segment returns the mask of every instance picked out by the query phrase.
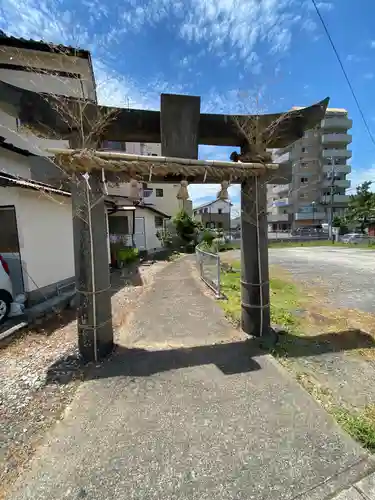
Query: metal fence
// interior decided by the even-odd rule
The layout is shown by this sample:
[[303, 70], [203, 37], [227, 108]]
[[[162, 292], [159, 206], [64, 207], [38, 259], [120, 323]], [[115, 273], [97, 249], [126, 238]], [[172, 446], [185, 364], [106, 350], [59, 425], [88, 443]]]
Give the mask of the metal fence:
[[208, 251], [204, 250], [198, 245], [195, 251], [198, 270], [201, 278], [204, 282], [210, 289], [214, 291], [217, 298], [221, 297], [220, 278], [220, 256], [216, 253], [212, 253]]

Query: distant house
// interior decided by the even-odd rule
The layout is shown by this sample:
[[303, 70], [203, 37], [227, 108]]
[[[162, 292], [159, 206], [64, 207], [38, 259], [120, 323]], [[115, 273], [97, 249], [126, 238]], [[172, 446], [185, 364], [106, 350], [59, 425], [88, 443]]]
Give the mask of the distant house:
[[214, 229], [221, 229], [225, 231], [229, 231], [231, 226], [230, 221], [231, 203], [226, 200], [216, 199], [211, 202], [195, 207], [193, 211], [194, 218], [202, 223], [204, 227]]

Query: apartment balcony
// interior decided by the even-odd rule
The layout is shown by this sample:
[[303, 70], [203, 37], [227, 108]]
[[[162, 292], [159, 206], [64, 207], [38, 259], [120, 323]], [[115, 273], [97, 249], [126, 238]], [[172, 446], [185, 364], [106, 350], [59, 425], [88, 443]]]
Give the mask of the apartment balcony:
[[352, 128], [352, 120], [347, 118], [346, 116], [341, 116], [343, 117], [329, 117], [322, 120], [321, 124], [321, 128], [324, 129], [338, 129], [347, 130], [351, 128]]
[[352, 154], [353, 153], [349, 150], [345, 149], [326, 149], [328, 150], [323, 150], [323, 158], [339, 158], [337, 157], [343, 158], [347, 158], [347, 159], [351, 158]]
[[272, 202], [272, 206], [277, 207], [283, 207], [287, 206], [291, 204], [291, 200], [290, 199], [286, 197], [286, 198], [279, 199]]
[[275, 194], [281, 194], [279, 193], [289, 192], [290, 188], [290, 184], [284, 184], [280, 185], [275, 185], [272, 189], [272, 193]]
[[[351, 185], [351, 181], [346, 179], [335, 179], [333, 185], [336, 187], [348, 189]], [[328, 179], [323, 181], [322, 186], [323, 188], [327, 188], [332, 186], [332, 184], [331, 180]]]
[[352, 137], [350, 134], [342, 133], [329, 133], [327, 134], [323, 134], [322, 137], [322, 144], [350, 144], [352, 141]]
[[270, 222], [288, 222], [289, 220], [289, 214], [269, 214], [271, 215], [267, 215], [267, 221]]
[[282, 164], [289, 163], [291, 160], [291, 153], [289, 152], [285, 152], [287, 153], [282, 154], [279, 156], [274, 155], [274, 162], [278, 164]]
[[[334, 167], [334, 171], [337, 173], [347, 174], [351, 173], [351, 165], [335, 165]], [[322, 171], [324, 172], [322, 173], [331, 173], [332, 171], [332, 165], [329, 165], [325, 164], [327, 165], [323, 165]]]
[[309, 212], [304, 212], [296, 213], [295, 212], [294, 217], [296, 221], [305, 220], [317, 220], [315, 221], [323, 220], [326, 218], [326, 214], [323, 212], [315, 212], [311, 211]]
[[[334, 195], [333, 198], [333, 204], [346, 204], [349, 202], [350, 198], [350, 196], [348, 195]], [[331, 203], [331, 196], [329, 195], [323, 195], [321, 198], [321, 203], [330, 205]]]

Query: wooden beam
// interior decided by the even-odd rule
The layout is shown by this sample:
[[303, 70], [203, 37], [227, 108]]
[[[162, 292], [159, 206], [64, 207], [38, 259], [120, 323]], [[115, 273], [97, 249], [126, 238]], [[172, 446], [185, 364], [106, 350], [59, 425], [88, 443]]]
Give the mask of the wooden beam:
[[161, 94], [161, 101], [160, 123], [161, 143], [162, 156], [176, 157], [192, 159], [198, 159], [198, 139], [200, 116], [200, 97], [181, 95]]
[[[19, 110], [21, 122], [30, 126], [41, 133], [44, 137], [68, 139], [75, 125], [68, 117], [61, 117], [61, 113], [56, 112], [56, 105], [63, 101], [65, 107], [71, 109], [79, 105], [76, 99], [57, 96], [44, 95], [0, 81], [0, 101], [12, 104]], [[161, 143], [160, 112], [134, 109], [112, 108], [101, 106], [89, 101], [84, 101], [86, 122], [91, 123], [101, 113], [106, 114], [112, 110], [115, 114], [115, 118], [106, 130], [103, 139], [117, 141]], [[299, 138], [303, 132], [316, 126], [324, 117], [329, 98], [307, 108], [288, 112], [286, 117], [281, 113], [259, 115], [259, 127], [264, 130], [264, 136], [268, 147], [273, 148], [285, 147]], [[201, 114], [199, 122], [198, 144], [229, 146], [243, 146], [243, 136], [235, 125], [231, 115], [207, 114]], [[258, 115], [247, 115], [253, 118]]]

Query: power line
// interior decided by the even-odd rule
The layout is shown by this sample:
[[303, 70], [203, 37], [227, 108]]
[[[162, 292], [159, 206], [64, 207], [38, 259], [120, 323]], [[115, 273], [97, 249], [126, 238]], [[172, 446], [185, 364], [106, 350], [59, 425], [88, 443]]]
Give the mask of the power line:
[[317, 14], [322, 24], [330, 43], [338, 61], [347, 83], [350, 89], [352, 95], [354, 99], [359, 112], [361, 116], [366, 129], [371, 140], [375, 147], [375, 139], [371, 131], [362, 109], [355, 92], [349, 78], [347, 73], [343, 65], [342, 61], [334, 43], [330, 34], [323, 18], [317, 5], [315, 0], [311, 0], [315, 8]]

